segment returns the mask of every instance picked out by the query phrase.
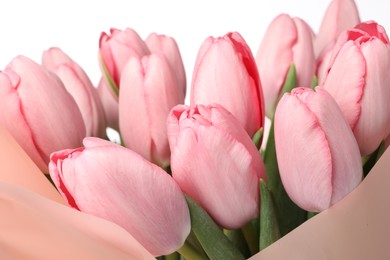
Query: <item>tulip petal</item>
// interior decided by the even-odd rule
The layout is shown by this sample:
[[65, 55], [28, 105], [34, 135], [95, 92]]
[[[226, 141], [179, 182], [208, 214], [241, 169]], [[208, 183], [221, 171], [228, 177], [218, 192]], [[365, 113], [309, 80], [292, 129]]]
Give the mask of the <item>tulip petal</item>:
[[36, 147], [34, 137], [28, 124], [26, 120], [20, 98], [17, 90], [13, 87], [10, 78], [0, 72], [0, 102], [1, 106], [0, 121], [1, 125], [17, 140], [20, 146], [27, 152], [30, 157], [40, 169], [46, 169], [47, 167], [44, 159], [42, 158], [41, 153]]
[[310, 87], [314, 76], [315, 68], [315, 59], [313, 47], [312, 42], [312, 33], [310, 28], [304, 20], [298, 18], [294, 18], [293, 20], [295, 24], [298, 37], [297, 36], [296, 42], [292, 49], [293, 49], [293, 61], [296, 68], [297, 80], [297, 87]]
[[[286, 93], [280, 101], [275, 114], [275, 141], [278, 164], [283, 185], [290, 198], [300, 207], [309, 211], [320, 211], [329, 207], [331, 202], [332, 190], [332, 162], [331, 153], [326, 135], [321, 128], [316, 117], [302, 101], [296, 96]], [[294, 113], [294, 117], [290, 116], [292, 110]]]
[[119, 111], [118, 100], [114, 97], [112, 92], [103, 76], [98, 83], [97, 92], [102, 104], [106, 121], [108, 126], [116, 130], [119, 130]]
[[[256, 57], [256, 61], [260, 76], [263, 88], [267, 117], [274, 113], [273, 112], [275, 108], [277, 99], [281, 90], [291, 64], [293, 61], [293, 54], [292, 47], [297, 41], [297, 29], [292, 19], [287, 14], [278, 15], [269, 26], [258, 50]], [[284, 40], [275, 40], [282, 38]]]
[[316, 115], [319, 125], [326, 135], [332, 157], [332, 185], [333, 189], [331, 203], [333, 205], [343, 198], [355, 188], [357, 187], [362, 180], [362, 170], [360, 152], [355, 138], [338, 105], [325, 89], [318, 87], [316, 89], [317, 95], [311, 95], [311, 98], [306, 98], [306, 104], [311, 111]]
[[[90, 145], [97, 140], [93, 148], [86, 148], [81, 152], [77, 151], [74, 155], [61, 158], [54, 157], [50, 167], [56, 167], [59, 171], [51, 171], [51, 174], [62, 180], [65, 187], [73, 197], [79, 209], [84, 212], [109, 220], [122, 226], [150, 252], [155, 256], [169, 254], [181, 247], [190, 231], [190, 223], [188, 207], [180, 189], [170, 176], [159, 167], [148, 162], [137, 154], [123, 147], [93, 138], [88, 138], [86, 144]], [[110, 187], [104, 190], [103, 187]], [[115, 163], [112, 162], [115, 157]]]
[[[152, 136], [150, 130], [151, 120], [149, 108], [146, 102], [139, 100], [145, 100], [146, 96], [144, 85], [145, 72], [140, 60], [135, 58], [131, 58], [123, 70], [123, 75], [121, 79], [121, 83], [119, 99], [119, 125], [123, 140], [126, 146], [140, 154], [145, 158], [151, 158]], [[144, 130], [149, 129], [149, 132]]]
[[348, 41], [341, 49], [337, 56], [327, 77], [324, 84], [324, 88], [332, 95], [340, 107], [351, 128], [354, 129], [361, 113], [361, 102], [364, 89], [366, 73], [366, 63], [363, 55], [358, 46], [355, 45], [353, 41]]
[[366, 84], [363, 97], [361, 102], [364, 109], [362, 109], [359, 121], [354, 129], [355, 136], [358, 141], [362, 155], [367, 155], [373, 152], [388, 135], [390, 130], [390, 90], [389, 86], [390, 78], [390, 74], [387, 69], [390, 68], [390, 46], [384, 44], [379, 38], [372, 38], [371, 40], [361, 45], [361, 51], [363, 54], [368, 68], [365, 79]]
[[[59, 78], [31, 60], [20, 55], [12, 61], [7, 67], [4, 73], [16, 73], [20, 75], [20, 81], [18, 87], [18, 92], [20, 97], [23, 101], [24, 115], [27, 122], [30, 127], [36, 145], [40, 148], [42, 158], [48, 162], [50, 154], [55, 151], [71, 147], [79, 147], [85, 134], [85, 126], [79, 110], [74, 100], [66, 90]], [[50, 87], [50, 91], [46, 90]]]
[[[254, 80], [245, 73], [247, 69], [245, 65], [230, 42], [222, 39], [217, 39], [209, 48], [206, 53], [202, 57], [198, 66], [198, 70], [194, 72], [193, 83], [191, 90], [191, 104], [202, 104], [207, 105], [212, 103], [216, 103], [220, 104], [229, 110], [232, 114], [236, 116], [240, 123], [247, 131], [251, 137], [261, 126], [260, 112], [261, 108], [259, 98], [258, 90]], [[204, 51], [200, 50], [200, 56]]]
[[[183, 191], [195, 200], [222, 226], [231, 229], [238, 228], [245, 224], [248, 220], [256, 217], [258, 213], [258, 202], [255, 195], [259, 192], [257, 175], [248, 174], [254, 170], [251, 170], [251, 156], [243, 145], [235, 140], [228, 134], [213, 126], [208, 127], [200, 125], [195, 134], [194, 129], [188, 128], [181, 129], [180, 135], [177, 140], [177, 144], [172, 152], [171, 166], [173, 170], [173, 177]], [[227, 194], [236, 194], [228, 198], [224, 197]]]
[[186, 76], [183, 63], [178, 46], [175, 40], [171, 37], [163, 35], [157, 35], [156, 33], [152, 33], [146, 38], [145, 42], [151, 53], [157, 53], [161, 52], [165, 56], [171, 67], [178, 81], [177, 85], [179, 89], [179, 93], [181, 93], [180, 99], [184, 100], [186, 92]]
[[323, 53], [328, 51], [335, 43], [341, 32], [351, 28], [360, 22], [359, 14], [354, 0], [333, 0], [328, 7], [324, 16], [317, 36], [314, 43], [315, 54], [318, 59], [322, 59]]

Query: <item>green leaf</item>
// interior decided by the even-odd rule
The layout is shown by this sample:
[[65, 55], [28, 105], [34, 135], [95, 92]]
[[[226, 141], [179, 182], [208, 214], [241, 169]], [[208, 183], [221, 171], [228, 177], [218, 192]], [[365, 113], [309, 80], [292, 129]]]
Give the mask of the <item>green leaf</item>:
[[314, 75], [312, 81], [311, 85], [311, 89], [315, 90], [314, 89], [317, 85], [318, 87], [318, 80], [317, 76]]
[[[275, 211], [274, 205], [271, 193], [269, 191], [265, 182], [261, 178], [260, 183], [261, 200], [260, 211], [260, 233], [259, 246], [260, 250], [264, 249], [276, 241], [280, 238], [280, 233]], [[284, 216], [287, 217], [289, 216]]]
[[100, 56], [99, 59], [99, 63], [103, 71], [104, 75], [104, 76], [107, 80], [111, 89], [112, 89], [114, 94], [115, 94], [117, 98], [119, 94], [119, 88], [116, 84], [108, 71], [107, 67], [106, 67], [104, 62], [102, 58]]
[[[280, 178], [276, 154], [276, 150], [274, 136], [274, 119], [271, 117], [271, 126], [267, 143], [266, 149], [264, 153], [264, 162], [268, 179], [268, 188], [270, 191], [274, 200], [275, 211], [281, 235], [282, 236], [286, 234], [301, 224], [306, 220], [307, 214], [306, 212], [293, 203], [285, 191]], [[289, 92], [296, 87], [296, 72], [295, 65], [291, 64], [284, 86], [278, 100], [279, 101], [285, 93]]]
[[260, 149], [261, 145], [262, 137], [263, 139], [263, 134], [264, 130], [262, 126], [254, 135], [252, 138], [252, 140], [258, 149]]
[[204, 250], [211, 260], [215, 260], [224, 259], [228, 260], [245, 259], [245, 258], [240, 252], [224, 234], [222, 230], [212, 219], [203, 208], [200, 207], [194, 200], [187, 196], [185, 196], [189, 207], [191, 220], [191, 224], [192, 230], [197, 238], [201, 244]]

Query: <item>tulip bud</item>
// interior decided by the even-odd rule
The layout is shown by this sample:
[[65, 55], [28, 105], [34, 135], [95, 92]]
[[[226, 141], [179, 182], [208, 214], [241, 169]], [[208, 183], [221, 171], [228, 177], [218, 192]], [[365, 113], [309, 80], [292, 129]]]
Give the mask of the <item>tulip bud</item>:
[[72, 97], [66, 90], [63, 84], [57, 76], [47, 70], [42, 66], [23, 56], [19, 56], [12, 60], [0, 76], [0, 122], [9, 132], [43, 172], [48, 172], [49, 155], [55, 151], [67, 148], [79, 147], [85, 134], [85, 126], [80, 112], [75, 101]]
[[110, 35], [103, 32], [100, 37], [99, 44], [99, 54], [100, 60], [103, 76], [108, 83], [111, 81], [108, 77], [112, 79], [114, 86], [110, 86], [117, 91], [119, 88], [119, 84], [122, 72], [123, 69], [130, 57], [135, 57], [139, 59], [143, 56], [150, 54], [150, 53], [145, 43], [135, 31], [129, 28], [128, 28], [123, 31], [116, 29], [110, 29]]
[[291, 64], [294, 64], [296, 69], [297, 86], [302, 87], [310, 87], [315, 71], [315, 61], [314, 52], [312, 44], [312, 31], [305, 21], [298, 18], [292, 18], [286, 14], [281, 14], [275, 18], [269, 26], [265, 34], [256, 56], [256, 61], [263, 87], [266, 113], [269, 118], [273, 118], [274, 112]]
[[157, 166], [150, 163], [134, 152], [128, 149], [104, 140], [90, 137], [84, 139], [84, 148], [62, 150], [52, 154], [49, 167], [51, 176], [55, 185], [71, 206], [82, 211], [111, 221], [123, 227], [151, 253], [155, 256], [169, 254], [180, 248], [184, 243], [190, 231], [190, 220], [188, 207], [180, 188], [166, 172]]
[[95, 88], [87, 75], [83, 69], [60, 49], [58, 48], [51, 48], [43, 53], [42, 58], [42, 65], [47, 69], [56, 74], [61, 80], [63, 82], [66, 89], [74, 98], [80, 110], [85, 124], [86, 132], [86, 136], [92, 136], [105, 137], [105, 122], [104, 111], [99, 97]]
[[340, 34], [345, 30], [352, 28], [360, 22], [359, 14], [354, 0], [333, 0], [329, 5], [323, 17], [319, 31], [314, 41], [314, 46], [316, 57], [318, 60], [327, 50], [332, 48], [336, 42]]
[[341, 34], [333, 50], [332, 57], [330, 62], [329, 73], [325, 79], [324, 87], [334, 98], [340, 107], [350, 126], [357, 140], [360, 149], [361, 155], [370, 155], [390, 133], [390, 74], [387, 72], [390, 67], [390, 46], [388, 37], [383, 27], [372, 21], [359, 24], [355, 28], [346, 31]]
[[233, 32], [219, 38], [208, 37], [201, 46], [197, 58], [192, 79], [191, 97], [190, 100], [191, 105], [202, 104], [207, 105], [213, 103], [217, 103], [222, 105], [233, 114], [251, 137], [264, 125], [264, 105], [261, 84], [254, 58], [248, 45], [239, 33]]
[[296, 88], [291, 93], [286, 93], [280, 101], [275, 114], [275, 139], [276, 151], [281, 180], [286, 191], [291, 199], [299, 206], [308, 211], [323, 211], [339, 201], [355, 188], [362, 181], [362, 168], [358, 145], [348, 124], [334, 99], [321, 87], [317, 87], [315, 92], [308, 88]]
[[171, 167], [173, 178], [179, 185], [183, 192], [187, 194], [203, 207], [220, 226], [230, 229], [236, 229], [241, 227], [250, 220], [258, 217], [259, 207], [259, 178], [265, 179], [265, 171], [263, 162], [257, 149], [246, 132], [235, 117], [223, 107], [217, 104], [207, 106], [199, 105], [191, 107], [180, 105], [173, 108], [168, 118], [167, 125], [170, 148], [172, 152]]
[[186, 78], [183, 61], [182, 60], [178, 46], [175, 40], [171, 37], [163, 35], [159, 35], [155, 33], [152, 33], [146, 38], [145, 42], [149, 49], [151, 53], [162, 53], [165, 57], [172, 68], [172, 70], [175, 74], [178, 82], [177, 84], [183, 95], [183, 101], [186, 93]]
[[119, 121], [120, 131], [124, 142], [127, 147], [140, 154], [146, 159], [164, 167], [169, 165], [170, 157], [170, 153], [166, 129], [166, 122], [169, 112], [175, 105], [184, 103], [184, 98], [173, 73], [170, 66], [162, 54], [151, 54], [153, 55], [143, 57], [142, 60], [135, 58], [131, 58], [123, 70], [120, 86], [119, 105]]

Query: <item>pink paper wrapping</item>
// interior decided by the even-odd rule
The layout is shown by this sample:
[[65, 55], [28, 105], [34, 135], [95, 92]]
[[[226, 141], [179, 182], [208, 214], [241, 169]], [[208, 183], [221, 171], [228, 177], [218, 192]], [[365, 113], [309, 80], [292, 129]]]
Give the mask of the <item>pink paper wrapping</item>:
[[66, 204], [39, 170], [19, 146], [4, 129], [0, 128], [0, 252], [0, 259], [156, 259], [148, 252], [128, 233], [117, 225], [102, 219], [82, 213], [67, 206]]
[[390, 259], [390, 248], [389, 246], [390, 236], [390, 150], [388, 148], [384, 154], [374, 167], [370, 173], [365, 179], [357, 188], [341, 201], [329, 209], [319, 214], [288, 234], [284, 237], [261, 252], [251, 258], [253, 260], [290, 259], [341, 259], [345, 260], [370, 259]]

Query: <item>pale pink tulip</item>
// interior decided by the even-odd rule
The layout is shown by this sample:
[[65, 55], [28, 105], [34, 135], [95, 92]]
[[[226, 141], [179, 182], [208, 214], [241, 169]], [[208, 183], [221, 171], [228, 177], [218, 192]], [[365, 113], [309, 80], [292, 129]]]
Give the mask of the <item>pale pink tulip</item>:
[[111, 222], [78, 211], [55, 202], [12, 184], [0, 183], [0, 209], [2, 213], [0, 217], [0, 227], [4, 235], [0, 237], [0, 258], [5, 259], [154, 259], [150, 253], [125, 230]]
[[119, 131], [119, 110], [118, 99], [114, 95], [110, 89], [110, 87], [104, 77], [102, 77], [99, 82], [98, 84], [97, 91], [102, 104], [105, 116], [107, 126], [108, 126], [118, 131]]
[[256, 55], [256, 62], [263, 87], [266, 113], [269, 118], [272, 118], [280, 95], [289, 70], [291, 65], [294, 64], [296, 69], [297, 86], [302, 87], [310, 87], [315, 73], [315, 60], [312, 42], [312, 32], [310, 27], [302, 20], [298, 18], [292, 18], [286, 14], [281, 14], [274, 19], [269, 26], [266, 32]]
[[336, 102], [322, 87], [317, 87], [315, 92], [309, 88], [296, 88], [291, 93], [286, 93], [280, 101], [275, 114], [275, 141], [277, 158], [281, 179], [284, 187], [290, 198], [300, 207], [309, 211], [323, 211], [339, 201], [355, 188], [362, 181], [362, 168], [358, 145], [349, 126]]
[[0, 124], [6, 128], [32, 159], [43, 172], [48, 172], [49, 155], [55, 151], [67, 148], [74, 148], [80, 146], [85, 135], [85, 126], [80, 112], [75, 101], [72, 97], [66, 90], [60, 79], [54, 74], [48, 71], [42, 66], [27, 58], [22, 56], [18, 56], [8, 65], [4, 71], [0, 73]]
[[190, 101], [191, 105], [201, 104], [206, 105], [213, 103], [221, 104], [233, 114], [251, 137], [264, 125], [264, 104], [261, 84], [258, 72], [253, 56], [249, 47], [245, 41], [239, 33], [234, 32], [218, 38], [209, 37], [205, 40], [200, 49], [197, 58], [192, 79], [192, 84]]
[[163, 35], [159, 35], [155, 33], [151, 33], [146, 39], [145, 42], [149, 49], [151, 53], [162, 53], [166, 58], [175, 74], [178, 81], [178, 85], [183, 95], [183, 101], [186, 93], [186, 76], [183, 62], [180, 53], [178, 46], [174, 38], [167, 36]]
[[175, 105], [184, 103], [184, 98], [170, 66], [162, 54], [152, 54], [149, 56], [145, 56], [141, 59], [131, 58], [123, 70], [120, 86], [119, 105], [119, 122], [120, 130], [125, 146], [140, 154], [146, 159], [164, 167], [169, 165], [170, 155], [168, 140], [166, 132], [166, 122], [169, 112]]
[[190, 224], [189, 211], [184, 196], [179, 187], [169, 175], [159, 167], [150, 163], [134, 152], [119, 145], [97, 138], [90, 137], [84, 139], [84, 148], [64, 150], [52, 154], [49, 167], [51, 176], [57, 188], [71, 206], [82, 211], [111, 221], [123, 227], [153, 255], [163, 255], [172, 253], [182, 246], [190, 231]]
[[104, 112], [101, 102], [96, 89], [83, 69], [60, 49], [58, 48], [51, 48], [43, 52], [42, 59], [42, 65], [47, 69], [56, 74], [60, 78], [68, 92], [73, 96], [80, 110], [85, 124], [86, 132], [86, 136], [92, 136], [105, 137], [106, 131]]
[[[137, 32], [127, 27], [124, 31], [112, 28], [110, 31], [110, 34], [103, 32], [100, 37], [99, 44], [99, 51], [100, 63], [105, 66], [109, 75], [112, 79], [117, 89], [120, 87], [119, 84], [123, 68], [131, 56], [140, 59], [142, 56], [150, 54], [149, 50], [144, 42], [137, 33]], [[103, 77], [107, 80], [104, 72], [102, 69]]]
[[263, 162], [256, 147], [244, 129], [240, 125], [237, 119], [223, 107], [217, 104], [207, 105], [199, 105], [191, 107], [180, 105], [171, 110], [167, 123], [169, 142], [172, 151], [171, 168], [173, 177], [183, 191], [200, 204], [218, 224], [225, 228], [232, 229], [240, 228], [246, 223], [257, 216], [259, 211], [259, 178], [266, 178]]
[[341, 34], [333, 50], [329, 71], [324, 83], [324, 88], [333, 96], [340, 107], [350, 126], [358, 142], [361, 154], [368, 155], [373, 152], [390, 133], [390, 74], [388, 68], [390, 68], [390, 46], [388, 37], [383, 27], [372, 21], [359, 24], [355, 28], [346, 31]]
[[333, 0], [329, 5], [323, 17], [319, 31], [314, 41], [314, 47], [316, 58], [321, 60], [321, 57], [330, 49], [332, 49], [338, 38], [341, 33], [345, 30], [352, 28], [360, 22], [359, 13], [356, 5], [354, 0]]
[[314, 49], [317, 61], [317, 75], [319, 84], [322, 84], [326, 76], [329, 64], [332, 54], [332, 50], [337, 41], [338, 38], [343, 31], [352, 28], [360, 22], [359, 14], [354, 0], [333, 0], [328, 7], [322, 21], [319, 32], [314, 41]]

